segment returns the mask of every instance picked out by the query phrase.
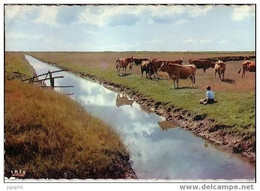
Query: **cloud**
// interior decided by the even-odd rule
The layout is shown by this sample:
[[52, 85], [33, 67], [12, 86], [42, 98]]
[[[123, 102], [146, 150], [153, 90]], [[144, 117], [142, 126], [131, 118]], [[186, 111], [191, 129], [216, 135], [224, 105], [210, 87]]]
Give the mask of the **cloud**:
[[199, 41], [201, 45], [202, 44], [211, 43], [213, 41], [209, 39], [203, 39]]
[[93, 31], [87, 30], [83, 30], [83, 32], [89, 35], [96, 35], [97, 33]]
[[233, 20], [238, 21], [240, 21], [250, 17], [254, 17], [255, 15], [255, 8], [254, 6], [244, 5], [242, 6], [236, 6], [234, 7], [232, 16]]
[[201, 16], [206, 15], [208, 11], [209, 11], [214, 7], [209, 5], [208, 5], [206, 6], [192, 6], [188, 9], [190, 10], [188, 11], [190, 16], [193, 17]]
[[195, 43], [197, 41], [193, 39], [187, 39], [182, 42], [185, 44]]
[[58, 6], [60, 7], [58, 12], [56, 16], [56, 20], [59, 24], [66, 25], [73, 24], [78, 22], [78, 17], [83, 10], [83, 8], [79, 6]]
[[140, 19], [137, 15], [133, 14], [119, 14], [121, 15], [117, 15], [111, 18], [107, 23], [108, 26], [112, 26], [125, 25], [133, 25], [137, 23]]
[[183, 14], [185, 11], [185, 7], [187, 6], [177, 5], [170, 5], [166, 6], [159, 5], [155, 6], [147, 6], [144, 8], [148, 9], [152, 16], [158, 15], [165, 16], [169, 16], [175, 14]]
[[131, 44], [127, 44], [122, 43], [118, 44], [114, 44], [102, 45], [96, 48], [103, 51], [119, 50], [120, 51], [133, 51], [139, 48], [141, 44], [139, 43]]
[[[128, 5], [118, 6], [108, 6], [102, 5], [104, 6], [87, 6], [85, 10], [80, 14], [79, 19], [81, 23], [85, 23], [100, 26], [100, 27], [108, 25], [110, 26], [125, 25], [132, 25], [138, 23], [136, 22], [144, 21], [147, 23], [165, 23], [176, 22], [177, 24], [182, 24], [187, 22], [187, 19], [183, 18], [179, 18], [180, 16], [185, 17], [195, 17], [199, 16], [206, 15], [208, 11], [212, 9], [212, 6], [196, 6], [174, 5], [138, 5], [132, 6]], [[178, 19], [177, 23], [176, 19]]]
[[10, 33], [6, 33], [6, 37], [7, 39], [18, 40], [45, 40], [45, 37], [42, 35], [37, 34], [37, 35], [28, 34], [22, 33], [12, 32], [8, 32]]
[[94, 24], [92, 25], [104, 26], [105, 22], [105, 17], [101, 15], [105, 13], [103, 13], [103, 8], [100, 7], [100, 10], [98, 7], [92, 6], [90, 6], [86, 8], [79, 16], [79, 20], [81, 23]]
[[[174, 5], [170, 5], [168, 6], [154, 6], [148, 7], [150, 12], [150, 16], [153, 20], [156, 23], [160, 23], [175, 22], [175, 24], [183, 24], [187, 22], [189, 17], [195, 18], [196, 17], [205, 15], [214, 7], [212, 6], [205, 6], [207, 5], [201, 6], [196, 6]], [[178, 18], [180, 19], [177, 21], [175, 20], [178, 19]], [[181, 16], [181, 19], [179, 18]]]
[[219, 44], [223, 44], [227, 42], [228, 41], [224, 39], [220, 41], [219, 40]]
[[157, 15], [159, 16], [153, 16], [152, 21], [155, 23], [163, 23], [161, 24], [172, 22], [173, 18], [172, 18], [168, 16], [161, 16]]
[[164, 43], [163, 42], [162, 40], [155, 40], [157, 39], [153, 40], [147, 41], [147, 43], [152, 44]]
[[39, 24], [45, 24], [51, 26], [56, 26], [54, 27], [61, 26], [56, 22], [56, 18], [59, 10], [59, 7], [55, 6], [41, 6], [39, 10], [39, 15], [34, 21], [34, 23]]
[[73, 24], [78, 22], [78, 17], [82, 11], [84, 6], [70, 6], [40, 5], [39, 6], [33, 5], [6, 5], [5, 8], [5, 16], [7, 21], [14, 20], [18, 21], [21, 20], [33, 20], [35, 24], [45, 24], [51, 26], [56, 26], [54, 27], [65, 25]]
[[213, 41], [209, 39], [206, 39], [196, 40], [194, 39], [190, 38], [183, 41], [184, 44], [192, 44], [197, 42], [201, 44], [205, 44], [210, 43]]
[[[72, 6], [62, 5], [58, 6], [36, 5], [5, 5], [5, 33], [10, 51], [13, 47], [17, 50], [31, 49], [44, 50], [52, 49], [59, 50], [97, 50], [116, 50], [120, 51], [135, 50], [155, 50], [159, 51], [166, 50], [218, 50], [219, 47], [222, 50], [250, 50], [255, 48], [255, 32], [254, 19], [248, 10], [248, 7], [255, 9], [255, 6], [238, 6], [238, 5], [227, 6], [171, 5], [96, 5]], [[240, 22], [235, 22], [232, 18], [234, 12], [234, 18], [239, 19], [247, 18], [244, 23], [246, 27], [233, 27]], [[226, 26], [224, 31], [222, 27], [213, 27], [219, 22]], [[241, 39], [241, 34], [244, 34], [245, 40]], [[36, 43], [31, 39], [35, 39]]]
[[7, 20], [23, 19], [27, 18], [30, 14], [36, 11], [37, 11], [37, 7], [35, 6], [29, 6], [23, 5], [25, 6], [17, 5], [6, 5], [5, 8], [5, 16]]
[[185, 19], [181, 19], [177, 21], [174, 23], [178, 25], [184, 24], [188, 22], [189, 21]]
[[[35, 24], [44, 24], [55, 27], [65, 25], [77, 23], [81, 23], [90, 24], [98, 26], [112, 26], [110, 27], [121, 25], [133, 25], [139, 22], [143, 21], [146, 23], [170, 23], [183, 24], [187, 22], [188, 17], [195, 17], [203, 15], [206, 15], [209, 10], [213, 7], [204, 5], [202, 6], [180, 5], [98, 5], [76, 6], [68, 6], [42, 5], [38, 6], [34, 5], [33, 6], [25, 5], [7, 5], [5, 7], [6, 19], [16, 19], [18, 20], [28, 18], [33, 19]], [[36, 15], [32, 15], [33, 12]]]
[[[125, 19], [129, 19], [127, 21], [128, 23], [132, 22], [131, 17], [136, 20], [132, 23], [136, 22], [137, 17], [134, 16], [139, 13], [140, 7], [139, 9], [134, 7], [135, 6], [87, 6], [85, 10], [79, 15], [79, 20], [81, 23], [85, 23], [100, 26], [104, 26], [108, 24], [112, 26], [117, 25], [123, 22], [123, 18], [119, 17], [124, 17]], [[113, 20], [114, 18], [114, 22], [113, 24]]]

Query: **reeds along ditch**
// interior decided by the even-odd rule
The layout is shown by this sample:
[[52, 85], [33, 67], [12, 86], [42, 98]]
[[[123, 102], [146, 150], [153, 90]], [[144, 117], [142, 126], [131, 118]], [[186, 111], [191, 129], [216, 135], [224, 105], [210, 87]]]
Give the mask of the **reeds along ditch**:
[[77, 178], [81, 179], [90, 178], [126, 178], [126, 171], [130, 169], [128, 153], [117, 135], [106, 125], [99, 120], [90, 116], [76, 103], [66, 96], [49, 89], [45, 89], [32, 85], [23, 83], [17, 80], [6, 80], [5, 85], [5, 101], [4, 130], [5, 142], [4, 146], [5, 150], [5, 177], [11, 176], [11, 171], [16, 169], [26, 171], [26, 178], [30, 178], [34, 179], [41, 178]]

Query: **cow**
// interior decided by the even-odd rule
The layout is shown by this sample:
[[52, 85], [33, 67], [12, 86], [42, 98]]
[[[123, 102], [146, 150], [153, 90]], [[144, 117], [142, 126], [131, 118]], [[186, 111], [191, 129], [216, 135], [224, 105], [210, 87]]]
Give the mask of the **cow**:
[[226, 65], [223, 61], [219, 60], [215, 63], [214, 71], [215, 69], [215, 79], [216, 77], [217, 72], [219, 76], [219, 79], [223, 81], [224, 80], [224, 76], [226, 68]]
[[119, 77], [120, 75], [120, 69], [123, 68], [123, 71], [125, 75], [126, 73], [126, 69], [130, 62], [130, 64], [129, 69], [132, 70], [132, 65], [133, 67], [132, 61], [133, 63], [133, 57], [129, 57], [131, 58], [127, 58], [123, 59], [125, 58], [120, 58], [116, 60], [116, 67], [118, 74]]
[[183, 59], [178, 59], [174, 60], [166, 60], [163, 62], [170, 64], [175, 64], [182, 65], [183, 61]]
[[145, 61], [142, 61], [141, 66], [141, 77], [143, 77], [143, 72], [146, 72], [146, 78], [148, 78], [148, 74], [150, 79], [151, 79], [151, 75], [154, 74], [152, 67], [152, 65], [151, 61], [147, 60], [143, 60]]
[[164, 61], [159, 59], [154, 59], [151, 61], [152, 67], [152, 69], [154, 73], [154, 78], [155, 78], [159, 79], [158, 72], [159, 69]]
[[144, 61], [149, 61], [149, 58], [135, 58], [134, 56], [133, 61], [135, 64], [136, 65], [142, 65], [140, 64]]
[[242, 74], [242, 78], [245, 78], [245, 71], [254, 72], [256, 71], [255, 64], [255, 62], [253, 61], [247, 61], [249, 60], [242, 62], [242, 67], [239, 69], [238, 74], [240, 73], [243, 68]]
[[176, 87], [175, 84], [176, 81], [177, 87], [179, 87], [179, 83], [178, 85], [179, 79], [185, 79], [190, 78], [190, 79], [192, 82], [192, 88], [195, 81], [195, 79], [196, 67], [192, 65], [185, 65], [169, 64], [165, 62], [164, 61], [158, 71], [167, 72], [170, 78], [173, 79], [174, 87]]
[[203, 69], [205, 75], [205, 71], [211, 67], [212, 68], [216, 67], [215, 66], [215, 63], [209, 60], [202, 60], [198, 59], [200, 60], [193, 59], [189, 59], [189, 64], [191, 64], [195, 65], [197, 69]]
[[161, 67], [162, 63], [175, 64], [182, 65], [183, 59], [179, 59], [171, 61], [162, 60], [158, 59], [154, 59], [151, 61], [152, 65], [152, 70], [154, 73], [154, 78], [155, 78], [159, 79], [158, 72], [159, 68]]

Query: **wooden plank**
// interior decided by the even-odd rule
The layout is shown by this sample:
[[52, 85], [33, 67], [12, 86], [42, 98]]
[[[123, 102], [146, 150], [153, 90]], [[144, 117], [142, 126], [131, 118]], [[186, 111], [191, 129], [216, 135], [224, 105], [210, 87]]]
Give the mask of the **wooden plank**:
[[[49, 72], [48, 72], [35, 76], [32, 77], [30, 78], [22, 80], [25, 81], [31, 80], [35, 78], [36, 78], [49, 74]], [[51, 71], [53, 72], [50, 71], [51, 74], [64, 71], [67, 71], [67, 69], [60, 69], [62, 70]]]
[[[45, 78], [47, 79], [43, 79], [32, 81], [34, 82], [38, 82], [48, 80], [51, 78]], [[56, 77], [52, 77], [52, 79], [60, 78], [64, 78], [64, 76], [54, 76]]]
[[51, 74], [64, 71], [68, 71], [65, 69], [59, 69], [61, 70], [51, 71], [38, 75], [33, 77], [39, 78], [38, 77], [46, 75], [49, 73], [53, 73]]

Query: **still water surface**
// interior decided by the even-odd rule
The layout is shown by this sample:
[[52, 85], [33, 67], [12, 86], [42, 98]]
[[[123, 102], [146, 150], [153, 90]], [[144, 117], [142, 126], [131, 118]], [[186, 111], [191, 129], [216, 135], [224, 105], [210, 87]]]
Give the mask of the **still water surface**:
[[[148, 113], [141, 109], [140, 105], [130, 99], [127, 95], [110, 90], [95, 82], [78, 77], [68, 72], [61, 72], [52, 75], [56, 76], [64, 75], [64, 79], [55, 79], [55, 85], [73, 85], [73, 88], [55, 88], [55, 90], [65, 93], [74, 93], [70, 97], [81, 104], [88, 113], [99, 118], [112, 127], [118, 134], [125, 145], [129, 150], [130, 158], [133, 168], [138, 178], [143, 179], [169, 179], [173, 180], [188, 179], [255, 179], [255, 170], [254, 166], [243, 160], [237, 155], [223, 151], [187, 130], [177, 126], [170, 122], [166, 122], [164, 118], [153, 113]], [[34, 68], [37, 74], [41, 74], [50, 71], [58, 70], [58, 68], [42, 62], [27, 55], [25, 57]], [[49, 85], [48, 80], [45, 84]]]

